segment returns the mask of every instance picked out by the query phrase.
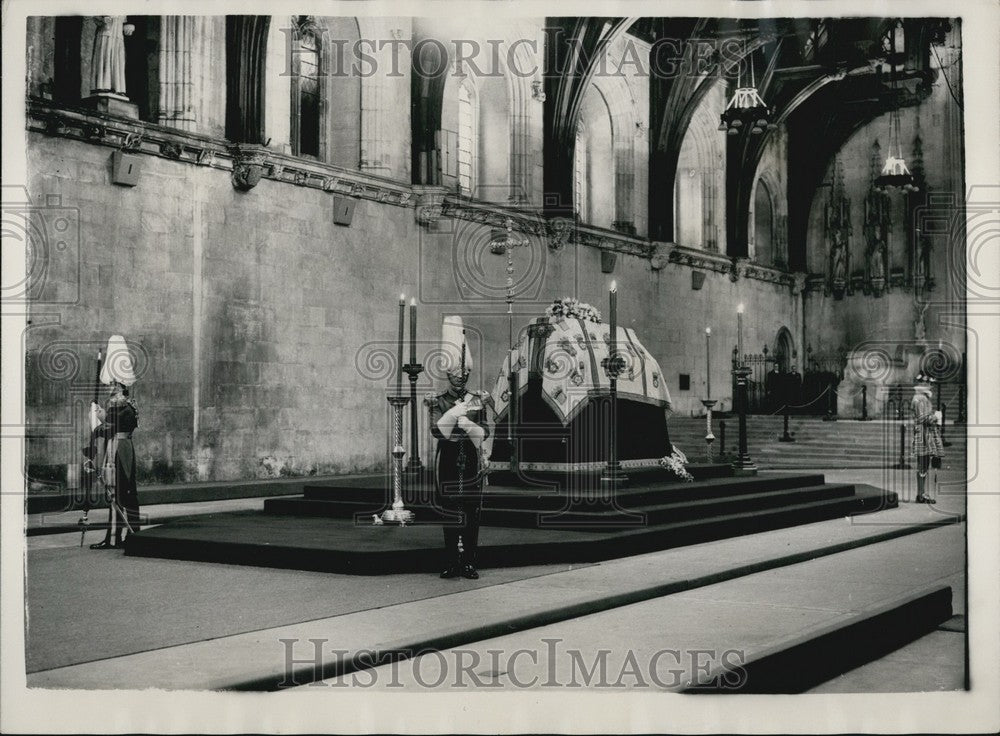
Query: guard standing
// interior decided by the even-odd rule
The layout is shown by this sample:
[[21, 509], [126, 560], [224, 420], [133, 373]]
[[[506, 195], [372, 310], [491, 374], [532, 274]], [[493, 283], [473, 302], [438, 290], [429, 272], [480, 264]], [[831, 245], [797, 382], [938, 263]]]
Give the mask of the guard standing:
[[476, 579], [480, 576], [476, 570], [479, 530], [482, 508], [482, 494], [495, 424], [495, 409], [491, 395], [484, 391], [467, 391], [466, 387], [472, 366], [471, 356], [467, 347], [461, 316], [444, 318], [442, 333], [442, 351], [446, 359], [447, 390], [426, 399], [429, 411], [431, 433], [437, 440], [435, 501], [440, 507], [457, 515], [456, 520], [446, 520], [443, 528], [447, 565], [440, 577]]
[[935, 504], [937, 500], [927, 493], [927, 475], [931, 467], [940, 467], [943, 450], [943, 445], [940, 432], [941, 412], [935, 411], [931, 399], [933, 377], [918, 373], [914, 387], [914, 395], [911, 402], [913, 439], [913, 451], [917, 465], [917, 503]]
[[98, 439], [95, 466], [103, 483], [109, 504], [109, 525], [104, 541], [91, 545], [91, 549], [122, 548], [124, 530], [138, 531], [139, 525], [139, 505], [137, 491], [135, 454], [131, 436], [138, 424], [138, 412], [136, 403], [129, 395], [129, 388], [135, 381], [133, 362], [124, 338], [117, 334], [109, 339], [106, 356], [100, 375], [100, 382], [111, 387], [111, 393], [104, 408], [92, 403], [91, 410], [100, 422], [94, 431]]

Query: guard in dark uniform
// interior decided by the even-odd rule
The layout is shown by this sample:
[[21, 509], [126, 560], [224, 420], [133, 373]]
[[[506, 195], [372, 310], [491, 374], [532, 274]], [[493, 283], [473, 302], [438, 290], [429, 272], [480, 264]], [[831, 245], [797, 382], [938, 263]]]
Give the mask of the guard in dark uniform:
[[476, 569], [482, 498], [495, 423], [495, 409], [489, 392], [465, 390], [473, 363], [465, 342], [461, 317], [446, 317], [444, 321], [442, 348], [448, 362], [446, 370], [449, 387], [444, 392], [427, 398], [431, 433], [437, 440], [435, 502], [456, 518], [445, 521], [443, 528], [447, 565], [440, 577], [477, 579], [479, 575]]
[[123, 337], [116, 335], [109, 339], [106, 359], [102, 367], [100, 381], [111, 387], [111, 393], [104, 407], [93, 405], [92, 410], [99, 422], [95, 429], [97, 454], [95, 467], [103, 483], [109, 503], [109, 523], [105, 538], [102, 542], [91, 545], [92, 549], [121, 548], [125, 529], [138, 530], [140, 517], [137, 489], [135, 454], [131, 436], [138, 424], [138, 412], [136, 403], [129, 395], [129, 387], [136, 382], [131, 357]]

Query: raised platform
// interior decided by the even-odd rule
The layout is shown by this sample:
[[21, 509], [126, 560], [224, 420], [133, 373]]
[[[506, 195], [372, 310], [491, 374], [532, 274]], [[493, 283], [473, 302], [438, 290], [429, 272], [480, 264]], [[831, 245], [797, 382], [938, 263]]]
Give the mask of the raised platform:
[[[491, 485], [485, 498], [479, 562], [483, 568], [555, 562], [587, 562], [598, 561], [896, 507], [896, 495], [870, 486], [825, 483], [822, 474], [763, 475], [748, 478], [714, 477], [687, 484], [648, 477], [615, 492], [612, 504], [584, 493], [575, 496], [544, 489]], [[441, 565], [443, 512], [430, 504], [427, 485], [413, 483], [407, 505], [417, 513], [417, 523], [401, 529], [372, 524], [372, 515], [385, 508], [386, 494], [381, 487], [309, 486], [303, 497], [268, 499], [264, 513], [248, 512], [207, 515], [147, 529], [129, 537], [125, 554], [358, 574], [434, 571]]]

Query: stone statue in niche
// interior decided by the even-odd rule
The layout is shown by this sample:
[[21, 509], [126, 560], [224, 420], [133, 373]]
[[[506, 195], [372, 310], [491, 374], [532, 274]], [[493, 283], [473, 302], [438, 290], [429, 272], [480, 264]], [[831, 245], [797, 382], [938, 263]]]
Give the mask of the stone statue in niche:
[[126, 97], [125, 67], [125, 52], [124, 37], [133, 34], [134, 26], [127, 22], [126, 16], [96, 16], [97, 23], [92, 56], [91, 95], [110, 94]]
[[875, 247], [870, 254], [869, 262], [870, 276], [873, 286], [878, 282], [880, 286], [884, 284], [885, 275], [884, 268], [884, 259], [882, 247]]
[[866, 292], [878, 297], [888, 288], [888, 243], [891, 224], [888, 195], [872, 187], [869, 191], [865, 204], [865, 235], [868, 246], [868, 270], [866, 282]]
[[833, 181], [830, 197], [825, 209], [825, 229], [828, 241], [831, 243], [829, 259], [829, 291], [837, 301], [842, 298], [849, 285], [848, 273], [849, 265], [849, 243], [851, 228], [850, 199], [846, 196], [842, 164], [837, 157], [834, 162]]
[[924, 343], [926, 340], [926, 331], [925, 314], [929, 305], [926, 301], [921, 306], [918, 301], [918, 313], [914, 323], [914, 339], [919, 343]]
[[846, 279], [847, 265], [847, 249], [844, 234], [838, 230], [833, 232], [833, 246], [831, 252], [831, 275], [833, 287], [836, 293], [838, 285], [842, 288]]
[[933, 245], [929, 236], [918, 229], [916, 232], [916, 246], [917, 250], [916, 259], [916, 265], [915, 284], [918, 289], [932, 290], [935, 284], [931, 270], [931, 258], [933, 249]]

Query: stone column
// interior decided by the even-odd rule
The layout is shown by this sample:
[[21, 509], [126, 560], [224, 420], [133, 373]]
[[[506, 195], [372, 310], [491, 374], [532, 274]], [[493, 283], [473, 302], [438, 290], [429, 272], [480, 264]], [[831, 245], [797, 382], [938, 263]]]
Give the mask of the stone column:
[[192, 69], [196, 25], [201, 19], [191, 16], [161, 16], [160, 54], [160, 94], [158, 123], [190, 131], [194, 131], [196, 119], [194, 94], [195, 88]]
[[[400, 177], [403, 162], [394, 160], [394, 146], [398, 133], [394, 125], [394, 119], [389, 113], [390, 107], [398, 104], [396, 79], [390, 76], [396, 65], [398, 73], [407, 74], [409, 70], [408, 56], [405, 51], [405, 43], [410, 39], [410, 32], [405, 19], [387, 17], [383, 18], [359, 17], [358, 22], [361, 40], [367, 41], [361, 51], [375, 58], [376, 73], [361, 79], [361, 157], [360, 170], [387, 177]], [[348, 54], [349, 63], [354, 63], [354, 58]]]

